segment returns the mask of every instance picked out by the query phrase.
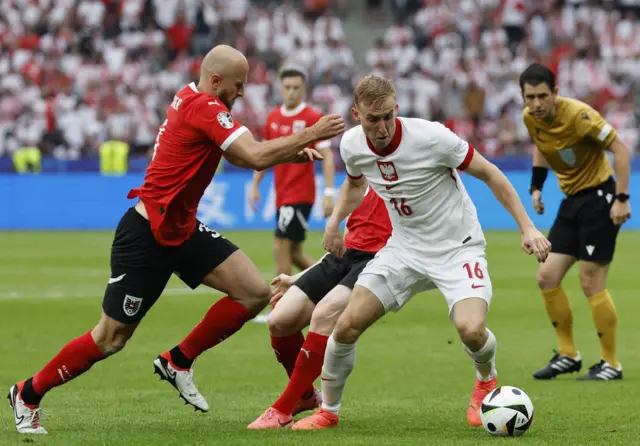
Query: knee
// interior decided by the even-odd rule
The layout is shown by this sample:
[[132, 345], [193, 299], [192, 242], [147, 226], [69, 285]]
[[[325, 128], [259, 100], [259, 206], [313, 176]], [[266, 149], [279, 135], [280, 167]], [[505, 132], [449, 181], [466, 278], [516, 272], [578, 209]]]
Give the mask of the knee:
[[132, 333], [127, 326], [116, 327], [107, 325], [100, 323], [92, 331], [92, 338], [101, 352], [106, 356], [110, 356], [122, 350], [132, 335]]
[[250, 290], [247, 291], [244, 300], [245, 305], [249, 311], [257, 313], [263, 310], [269, 302], [271, 297], [271, 290], [269, 284], [264, 280], [262, 280], [253, 285]]
[[294, 330], [292, 327], [291, 321], [288, 320], [275, 310], [269, 314], [267, 319], [267, 323], [270, 335], [273, 337], [284, 337], [293, 334]]
[[322, 300], [315, 309], [312, 315], [310, 325], [310, 331], [327, 336], [331, 334], [341, 313], [344, 308], [331, 304], [324, 304]]
[[462, 341], [467, 347], [473, 351], [476, 351], [482, 348], [485, 344], [488, 337], [488, 333], [485, 324], [483, 320], [477, 320], [464, 320], [456, 323], [456, 328]]
[[580, 281], [582, 289], [585, 295], [589, 297], [598, 293], [602, 291], [606, 288], [604, 279], [597, 269], [593, 268], [589, 268], [585, 269], [580, 269]]
[[541, 266], [538, 270], [536, 275], [536, 279], [538, 286], [541, 290], [549, 290], [557, 288], [560, 286], [561, 280], [562, 278], [558, 276], [558, 274], [553, 272], [551, 269], [545, 268]]
[[356, 320], [345, 313], [338, 320], [332, 334], [335, 341], [344, 344], [354, 344], [359, 338], [363, 331], [359, 326]]
[[304, 257], [303, 253], [299, 250], [294, 250], [291, 255], [292, 263], [297, 266], [301, 265], [304, 261]]

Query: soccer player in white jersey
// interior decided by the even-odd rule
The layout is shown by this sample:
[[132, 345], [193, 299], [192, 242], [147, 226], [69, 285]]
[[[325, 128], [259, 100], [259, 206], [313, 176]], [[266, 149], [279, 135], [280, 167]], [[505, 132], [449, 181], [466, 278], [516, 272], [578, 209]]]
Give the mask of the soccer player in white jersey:
[[355, 343], [363, 332], [388, 311], [398, 311], [414, 294], [437, 287], [447, 300], [450, 317], [456, 328], [466, 351], [475, 365], [477, 379], [467, 414], [469, 424], [481, 426], [479, 411], [483, 398], [496, 387], [495, 351], [496, 339], [484, 324], [492, 293], [485, 252], [486, 243], [474, 206], [456, 170], [463, 170], [486, 183], [500, 202], [516, 220], [522, 236], [522, 247], [527, 254], [534, 254], [539, 262], [544, 262], [550, 250], [550, 243], [535, 227], [528, 216], [516, 191], [501, 171], [441, 124], [420, 119], [398, 118], [395, 88], [390, 81], [371, 75], [360, 80], [355, 89], [353, 115], [362, 124], [344, 133], [340, 150], [349, 176], [341, 188], [336, 206], [326, 226], [323, 243], [326, 250], [339, 257], [345, 251], [338, 226], [361, 202], [368, 183], [386, 202], [393, 228], [392, 235], [387, 244], [368, 264], [359, 277], [346, 308], [328, 341], [322, 372], [323, 403], [320, 410], [294, 424], [293, 429], [306, 430], [336, 427], [345, 383], [355, 364]]

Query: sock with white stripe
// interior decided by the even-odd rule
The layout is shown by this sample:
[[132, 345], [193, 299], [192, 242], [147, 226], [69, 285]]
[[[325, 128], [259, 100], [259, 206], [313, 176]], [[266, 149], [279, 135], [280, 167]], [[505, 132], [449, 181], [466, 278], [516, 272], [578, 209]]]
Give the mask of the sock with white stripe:
[[322, 396], [323, 398], [322, 409], [329, 412], [337, 414], [341, 406], [342, 397], [347, 379], [354, 367], [356, 356], [355, 344], [343, 344], [335, 341], [332, 335], [330, 336], [327, 343], [324, 362], [321, 375], [322, 381]]
[[485, 382], [489, 381], [497, 376], [497, 371], [495, 367], [495, 362], [497, 343], [495, 336], [488, 328], [487, 330], [488, 338], [484, 346], [475, 352], [471, 351], [467, 346], [463, 344], [464, 349], [472, 360], [477, 371], [476, 373], [478, 380]]

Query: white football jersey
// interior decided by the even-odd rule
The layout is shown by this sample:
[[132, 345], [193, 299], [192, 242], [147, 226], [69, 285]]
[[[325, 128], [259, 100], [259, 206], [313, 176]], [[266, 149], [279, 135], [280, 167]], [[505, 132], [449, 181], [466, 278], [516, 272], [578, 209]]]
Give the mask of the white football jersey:
[[396, 133], [390, 144], [392, 150], [386, 155], [380, 154], [368, 141], [361, 126], [354, 127], [345, 133], [341, 141], [340, 150], [348, 175], [355, 177], [365, 176], [371, 186], [386, 202], [393, 228], [392, 239], [408, 249], [428, 255], [438, 256], [468, 245], [487, 245], [478, 220], [476, 210], [456, 170], [463, 170], [470, 164], [474, 148], [440, 123], [410, 118], [396, 118]]

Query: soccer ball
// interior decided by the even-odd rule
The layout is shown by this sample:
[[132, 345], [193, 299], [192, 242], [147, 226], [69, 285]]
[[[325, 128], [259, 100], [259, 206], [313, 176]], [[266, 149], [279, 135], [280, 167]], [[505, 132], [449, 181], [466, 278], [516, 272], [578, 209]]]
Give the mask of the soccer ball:
[[526, 432], [530, 427], [533, 421], [534, 409], [531, 401], [524, 391], [514, 387], [508, 386], [501, 386], [492, 391], [484, 398], [481, 408], [481, 417], [482, 423], [487, 432], [494, 436], [520, 436]]

